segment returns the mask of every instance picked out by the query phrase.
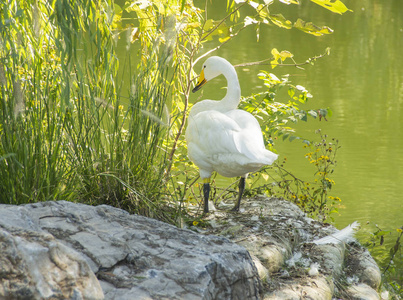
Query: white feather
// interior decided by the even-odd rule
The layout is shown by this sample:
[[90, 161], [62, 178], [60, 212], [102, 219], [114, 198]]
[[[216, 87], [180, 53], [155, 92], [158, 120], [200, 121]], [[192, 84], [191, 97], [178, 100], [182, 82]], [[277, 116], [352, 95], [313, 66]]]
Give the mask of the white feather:
[[308, 273], [309, 276], [315, 276], [319, 275], [319, 270], [320, 266], [319, 263], [315, 262], [316, 263], [312, 263], [310, 266]]
[[312, 243], [317, 244], [315, 245], [332, 244], [337, 244], [341, 243], [346, 242], [354, 238], [354, 235], [356, 228], [357, 230], [360, 224], [356, 221], [355, 222], [349, 225], [343, 229], [337, 232], [319, 239], [313, 241]]

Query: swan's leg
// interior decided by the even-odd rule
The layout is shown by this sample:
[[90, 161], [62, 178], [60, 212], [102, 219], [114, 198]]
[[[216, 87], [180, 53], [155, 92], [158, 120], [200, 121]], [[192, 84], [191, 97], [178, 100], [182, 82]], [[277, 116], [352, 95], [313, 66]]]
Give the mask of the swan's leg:
[[204, 179], [203, 189], [204, 201], [204, 213], [208, 213], [209, 211], [209, 206], [208, 201], [209, 203], [210, 186], [210, 178], [205, 178], [207, 179]]
[[245, 177], [241, 177], [240, 179], [239, 186], [239, 192], [237, 202], [235, 206], [232, 210], [233, 211], [239, 211], [240, 205], [240, 204], [245, 187]]

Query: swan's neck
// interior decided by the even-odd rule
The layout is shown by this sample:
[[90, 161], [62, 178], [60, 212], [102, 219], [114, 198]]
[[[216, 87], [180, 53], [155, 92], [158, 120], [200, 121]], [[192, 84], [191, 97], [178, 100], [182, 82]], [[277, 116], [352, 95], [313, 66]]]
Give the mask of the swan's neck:
[[219, 102], [222, 109], [227, 110], [229, 110], [236, 109], [240, 101], [241, 93], [241, 91], [238, 79], [237, 74], [234, 67], [231, 65], [229, 63], [223, 71], [223, 74], [227, 81], [227, 92], [224, 98]]
[[240, 101], [241, 93], [240, 87], [238, 79], [237, 74], [234, 67], [231, 64], [227, 63], [223, 65], [221, 72], [225, 77], [227, 81], [227, 92], [225, 96], [222, 100], [218, 101], [214, 100], [204, 100], [197, 103], [191, 109], [189, 117], [195, 116], [199, 113], [204, 111], [213, 110], [224, 112], [236, 109]]

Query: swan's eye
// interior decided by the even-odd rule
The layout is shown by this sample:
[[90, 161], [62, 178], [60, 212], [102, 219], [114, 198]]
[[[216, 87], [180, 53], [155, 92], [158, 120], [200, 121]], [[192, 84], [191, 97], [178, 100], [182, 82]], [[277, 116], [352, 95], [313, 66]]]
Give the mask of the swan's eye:
[[204, 65], [203, 68], [206, 68], [206, 65]]

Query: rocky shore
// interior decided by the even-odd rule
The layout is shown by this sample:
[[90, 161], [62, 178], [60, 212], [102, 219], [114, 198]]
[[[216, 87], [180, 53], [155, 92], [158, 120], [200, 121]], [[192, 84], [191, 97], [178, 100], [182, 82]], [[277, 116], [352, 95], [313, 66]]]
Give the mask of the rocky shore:
[[354, 240], [329, 244], [316, 245], [313, 241], [338, 231], [333, 226], [321, 224], [305, 216], [295, 205], [283, 200], [272, 198], [260, 197], [242, 200], [242, 212], [237, 214], [219, 210], [214, 211], [205, 219], [209, 224], [206, 229], [195, 227], [180, 229], [162, 222], [129, 213], [106, 205], [91, 206], [63, 201], [54, 201], [16, 206], [0, 204], [0, 299], [240, 299], [379, 299], [377, 292], [381, 278], [379, 269], [367, 250]]

